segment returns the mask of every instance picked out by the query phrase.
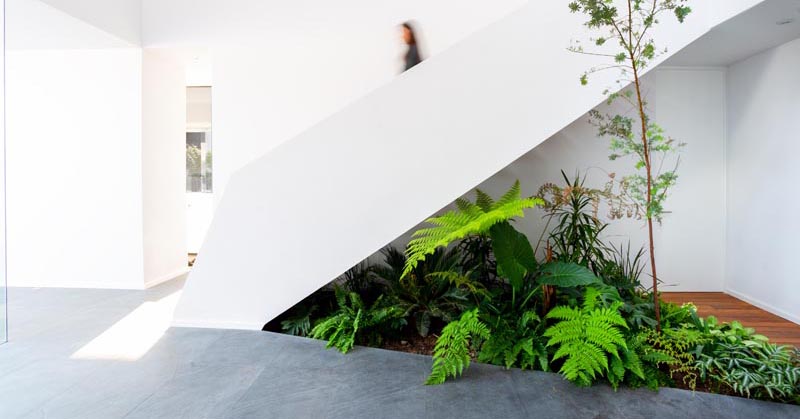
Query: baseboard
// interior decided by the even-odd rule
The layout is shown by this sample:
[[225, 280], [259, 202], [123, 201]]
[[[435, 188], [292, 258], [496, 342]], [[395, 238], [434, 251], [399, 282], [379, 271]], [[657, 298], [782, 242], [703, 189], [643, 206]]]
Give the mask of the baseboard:
[[786, 312], [760, 300], [751, 297], [744, 294], [728, 288], [725, 292], [737, 298], [764, 310], [792, 322], [800, 325], [800, 317]]
[[169, 281], [176, 278], [189, 272], [189, 267], [185, 267], [167, 275], [162, 276], [152, 280], [145, 281], [144, 285], [144, 289], [149, 289]]
[[172, 320], [171, 327], [190, 328], [219, 329], [262, 331], [264, 324], [260, 324], [237, 322], [202, 321], [176, 319]]

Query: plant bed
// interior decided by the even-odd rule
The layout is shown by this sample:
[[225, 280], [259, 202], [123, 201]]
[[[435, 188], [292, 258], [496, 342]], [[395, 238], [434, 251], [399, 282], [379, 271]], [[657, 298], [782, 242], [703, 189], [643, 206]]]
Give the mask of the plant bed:
[[[460, 199], [455, 210], [429, 220], [432, 226], [419, 231], [404, 253], [392, 248], [382, 250], [383, 264], [361, 263], [264, 327], [269, 330], [328, 340], [328, 347], [347, 353], [355, 344], [432, 356], [434, 365], [426, 384], [437, 384], [459, 377], [474, 361], [506, 367], [557, 372], [580, 387], [606, 382], [613, 387], [671, 387], [791, 403], [800, 402], [800, 355], [795, 348], [777, 346], [737, 322], [721, 323], [712, 317], [700, 318], [693, 305], [661, 302], [657, 321], [652, 295], [638, 281], [643, 269], [642, 252], [608, 245], [600, 238], [605, 226], [594, 216], [591, 191], [577, 177], [562, 188], [547, 187], [550, 195], [560, 197], [557, 203], [538, 197], [522, 198], [518, 182], [497, 202], [479, 190], [475, 202]], [[555, 221], [539, 257], [527, 237], [515, 229], [526, 208], [545, 205], [547, 217]]]
[[436, 335], [429, 335], [426, 337], [411, 334], [403, 339], [388, 339], [381, 344], [380, 348], [395, 351], [423, 355], [432, 356], [433, 354], [438, 336]]

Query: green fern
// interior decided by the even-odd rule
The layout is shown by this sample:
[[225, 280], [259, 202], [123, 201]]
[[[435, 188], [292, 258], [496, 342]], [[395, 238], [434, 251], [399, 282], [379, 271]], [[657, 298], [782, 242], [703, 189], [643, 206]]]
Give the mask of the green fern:
[[448, 377], [459, 377], [470, 364], [470, 344], [473, 339], [487, 339], [490, 335], [489, 329], [478, 317], [478, 310], [474, 309], [463, 314], [460, 319], [449, 323], [443, 330], [435, 345], [432, 370], [426, 382], [427, 385], [443, 384]]
[[646, 381], [645, 370], [645, 366], [640, 356], [640, 348], [628, 342], [624, 348], [620, 348], [617, 356], [612, 355], [607, 377], [612, 387], [616, 390], [619, 386], [627, 377], [642, 381]]
[[516, 314], [490, 318], [487, 322], [493, 325], [491, 335], [481, 347], [478, 357], [479, 361], [503, 366], [507, 368], [516, 367], [523, 369], [534, 369], [538, 368], [544, 371], [549, 371], [548, 354], [544, 339], [541, 334], [543, 322], [535, 311], [526, 311], [520, 317]]
[[620, 349], [626, 350], [627, 346], [621, 329], [627, 329], [627, 325], [618, 311], [623, 303], [616, 301], [609, 307], [604, 307], [598, 304], [600, 292], [590, 286], [586, 290], [584, 303], [580, 308], [565, 306], [556, 307], [548, 313], [547, 318], [559, 321], [545, 331], [544, 336], [550, 338], [546, 345], [558, 347], [553, 357], [553, 361], [563, 358], [565, 359], [560, 371], [565, 378], [579, 385], [588, 386], [598, 377], [609, 371], [609, 357], [621, 358]]
[[336, 297], [339, 308], [333, 315], [319, 322], [311, 331], [310, 336], [315, 339], [329, 340], [326, 348], [336, 347], [343, 353], [347, 353], [357, 343], [366, 337], [379, 336], [373, 332], [375, 328], [391, 323], [396, 323], [403, 313], [402, 309], [395, 306], [382, 306], [383, 296], [379, 297], [371, 307], [366, 307], [358, 293], [352, 292], [348, 293], [337, 287]]
[[670, 379], [676, 376], [682, 377], [682, 381], [693, 391], [696, 387], [698, 376], [698, 370], [695, 364], [696, 360], [694, 352], [709, 340], [696, 330], [684, 328], [678, 329], [664, 329], [661, 334], [652, 329], [644, 329], [640, 334], [646, 343], [643, 357], [644, 361], [658, 367], [667, 367]]
[[476, 191], [476, 204], [461, 198], [456, 200], [457, 210], [449, 211], [442, 215], [425, 220], [434, 227], [420, 229], [414, 233], [406, 251], [407, 258], [402, 276], [409, 274], [417, 265], [420, 261], [440, 247], [445, 247], [455, 241], [474, 235], [487, 233], [492, 226], [516, 217], [523, 217], [525, 209], [531, 208], [541, 203], [539, 198], [521, 198], [520, 185], [518, 180], [507, 193], [495, 202], [486, 194], [480, 190]]

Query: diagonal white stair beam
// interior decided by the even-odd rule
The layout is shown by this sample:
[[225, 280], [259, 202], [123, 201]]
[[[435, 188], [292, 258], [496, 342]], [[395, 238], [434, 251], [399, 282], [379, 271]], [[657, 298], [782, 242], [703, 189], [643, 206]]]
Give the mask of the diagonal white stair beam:
[[[582, 16], [570, 14], [563, 1], [536, 1], [498, 22], [478, 32], [270, 152], [235, 174], [230, 180], [175, 314], [174, 325], [187, 326], [259, 329], [268, 321], [563, 128], [603, 100], [602, 89], [612, 84], [617, 74], [611, 72], [595, 74], [589, 87], [579, 86], [578, 76], [597, 61], [591, 57], [572, 54], [565, 49], [573, 38], [582, 40]], [[759, 2], [754, 0], [704, 0], [693, 3], [694, 12], [684, 25], [664, 21], [656, 35], [660, 45], [676, 52], [723, 20]], [[725, 3], [724, 13], [713, 7]]]

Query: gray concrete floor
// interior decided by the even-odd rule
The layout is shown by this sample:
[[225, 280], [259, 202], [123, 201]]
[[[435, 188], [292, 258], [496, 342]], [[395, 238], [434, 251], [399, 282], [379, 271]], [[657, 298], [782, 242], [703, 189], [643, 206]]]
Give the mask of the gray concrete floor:
[[[171, 283], [148, 292], [48, 289], [13, 289], [9, 290], [10, 343], [0, 346], [0, 418], [404, 418], [719, 418], [800, 418], [800, 407], [669, 389], [657, 393], [646, 390], [622, 390], [615, 392], [603, 385], [581, 390], [553, 374], [520, 371], [475, 364], [461, 380], [430, 388], [422, 384], [432, 361], [427, 357], [359, 347], [346, 356], [325, 348], [323, 342], [262, 332], [169, 328], [145, 354], [134, 339], [128, 347], [115, 347], [113, 343], [130, 337], [137, 316], [144, 312], [162, 313], [156, 303], [180, 288], [180, 283]], [[95, 356], [105, 350], [110, 359], [87, 359], [88, 346], [110, 333], [111, 345], [95, 349]], [[142, 354], [138, 359], [113, 359], [129, 351]], [[106, 332], [121, 324], [123, 332]]]

